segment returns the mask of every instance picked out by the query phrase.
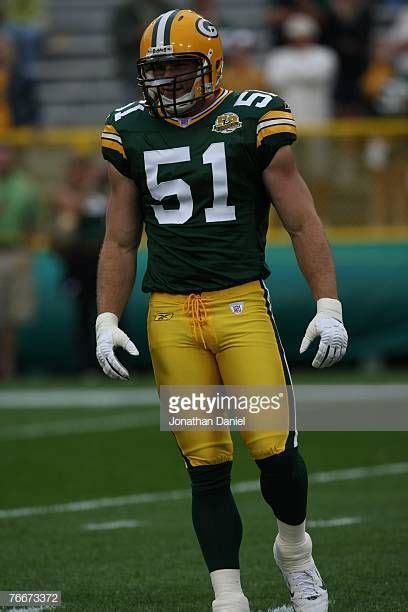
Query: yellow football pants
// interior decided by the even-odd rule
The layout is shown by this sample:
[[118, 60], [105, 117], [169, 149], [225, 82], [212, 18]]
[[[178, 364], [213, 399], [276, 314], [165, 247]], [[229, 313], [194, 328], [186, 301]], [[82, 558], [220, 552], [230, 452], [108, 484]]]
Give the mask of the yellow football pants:
[[[290, 385], [290, 376], [272, 315], [267, 290], [261, 281], [254, 281], [228, 289], [188, 295], [177, 295], [162, 293], [152, 293], [150, 300], [148, 318], [148, 337], [157, 388], [163, 385]], [[215, 464], [232, 460], [233, 448], [230, 431], [176, 431], [175, 435], [182, 454], [192, 466]], [[242, 431], [241, 434], [253, 458], [260, 459], [279, 453], [298, 444], [295, 431], [278, 432]]]

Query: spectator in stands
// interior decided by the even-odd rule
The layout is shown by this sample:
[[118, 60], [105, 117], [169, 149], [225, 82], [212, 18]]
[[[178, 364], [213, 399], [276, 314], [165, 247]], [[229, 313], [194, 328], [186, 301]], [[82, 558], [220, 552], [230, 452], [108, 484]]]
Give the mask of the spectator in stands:
[[18, 70], [25, 78], [34, 79], [34, 68], [35, 62], [41, 55], [43, 42], [46, 29], [46, 23], [44, 0], [0, 0], [0, 33], [4, 33], [12, 38], [16, 46], [18, 61]]
[[284, 44], [285, 40], [282, 29], [284, 22], [292, 15], [300, 12], [310, 16], [319, 22], [323, 22], [326, 8], [329, 0], [268, 0], [265, 21], [271, 27], [272, 45]]
[[117, 71], [118, 77], [122, 80], [125, 90], [124, 94], [131, 100], [137, 98], [136, 71], [136, 63], [139, 53], [139, 44], [142, 33], [149, 22], [159, 14], [171, 8], [171, 6], [163, 0], [126, 0], [123, 4], [119, 5], [114, 12], [112, 18], [112, 37], [117, 65]]
[[368, 66], [371, 36], [373, 22], [372, 9], [368, 0], [330, 0], [323, 30], [322, 42], [330, 46], [337, 52], [339, 59], [339, 69], [335, 89], [335, 96], [338, 115], [356, 115], [364, 113], [364, 103], [360, 85], [361, 78]]
[[237, 90], [244, 89], [251, 89], [266, 90], [267, 86], [262, 71], [253, 61], [251, 57], [251, 52], [254, 48], [256, 43], [256, 35], [250, 30], [242, 29], [224, 33], [224, 52], [226, 59], [226, 63], [223, 75], [223, 86], [228, 89]]
[[[265, 67], [265, 77], [271, 90], [281, 95], [293, 110], [297, 123], [322, 122], [332, 118], [334, 110], [333, 90], [338, 64], [336, 53], [331, 49], [317, 43], [319, 32], [318, 22], [309, 15], [298, 13], [290, 16], [283, 24], [283, 33], [287, 42], [284, 46], [278, 47], [267, 56]], [[302, 170], [306, 176], [314, 194], [317, 209], [321, 218], [327, 223], [329, 216], [329, 198], [330, 188], [329, 184], [331, 151], [329, 142], [325, 138], [315, 139], [305, 139], [301, 144], [302, 156]]]
[[389, 115], [408, 115], [408, 6], [403, 6], [396, 15], [394, 22], [384, 39], [386, 45], [390, 56], [393, 70], [393, 76], [384, 85], [380, 91], [375, 102], [375, 108], [380, 114]]
[[22, 73], [19, 67], [16, 57], [16, 51], [12, 41], [5, 34], [0, 34], [0, 126], [3, 130], [13, 127], [38, 125], [40, 117], [38, 99], [37, 101], [34, 81]]
[[33, 316], [34, 308], [34, 297], [32, 271], [32, 259], [31, 248], [41, 223], [42, 209], [39, 191], [29, 175], [21, 168], [15, 149], [0, 143], [0, 378], [8, 378], [14, 376], [17, 370], [16, 361], [16, 335], [19, 327]]
[[[394, 23], [374, 48], [374, 52], [370, 66], [363, 80], [363, 86], [365, 86], [365, 93], [372, 94], [371, 99], [373, 108], [378, 114], [407, 116], [408, 112], [408, 7], [403, 7], [397, 12]], [[383, 76], [382, 83], [377, 77], [377, 91], [370, 91], [368, 86], [374, 82], [373, 76], [381, 74], [381, 66], [383, 66], [382, 72]], [[387, 75], [384, 63], [388, 63], [389, 74]]]
[[313, 122], [325, 120], [333, 116], [333, 87], [336, 75], [338, 62], [336, 54], [332, 49], [321, 45], [316, 42], [319, 35], [319, 26], [316, 20], [305, 14], [298, 13], [287, 18], [283, 25], [283, 31], [287, 44], [271, 51], [265, 60], [264, 75], [270, 89], [281, 95], [292, 109], [298, 122]]
[[389, 85], [394, 77], [395, 71], [393, 65], [393, 57], [392, 46], [383, 38], [378, 40], [374, 43], [368, 67], [361, 79], [361, 87], [367, 103], [367, 107], [372, 112], [376, 114], [381, 95]]
[[11, 42], [4, 36], [0, 36], [0, 130], [4, 131], [10, 128], [13, 124], [12, 112], [10, 107], [9, 92], [9, 85], [11, 78], [13, 59], [13, 50]]
[[107, 196], [107, 179], [105, 170], [88, 158], [81, 156], [75, 156], [69, 162], [65, 181], [57, 191], [54, 197], [53, 245], [64, 261], [66, 269], [64, 288], [72, 296], [76, 297], [79, 322], [79, 333], [75, 336], [79, 338], [78, 353], [82, 371], [93, 370], [95, 366], [95, 353], [93, 323], [96, 316], [96, 272], [99, 253], [104, 233]]

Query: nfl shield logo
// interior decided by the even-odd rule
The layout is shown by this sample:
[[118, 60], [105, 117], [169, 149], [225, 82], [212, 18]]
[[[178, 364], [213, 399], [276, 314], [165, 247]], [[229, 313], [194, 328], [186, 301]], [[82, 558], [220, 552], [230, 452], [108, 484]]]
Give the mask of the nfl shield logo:
[[242, 313], [244, 309], [244, 303], [242, 302], [235, 302], [230, 304], [230, 308], [233, 314], [239, 315], [242, 314]]

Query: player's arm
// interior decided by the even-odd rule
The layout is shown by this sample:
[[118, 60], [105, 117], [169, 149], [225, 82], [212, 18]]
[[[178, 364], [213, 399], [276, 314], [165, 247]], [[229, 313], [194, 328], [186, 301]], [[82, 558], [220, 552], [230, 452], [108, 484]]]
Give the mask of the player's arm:
[[118, 326], [118, 321], [122, 314], [130, 295], [134, 284], [136, 269], [136, 256], [142, 233], [143, 222], [139, 204], [137, 187], [133, 181], [119, 172], [113, 165], [108, 163], [108, 172], [111, 190], [106, 216], [106, 232], [100, 254], [97, 279], [97, 295], [98, 317], [96, 322], [97, 352], [98, 360], [105, 374], [113, 378], [125, 379], [129, 378], [129, 374], [116, 357], [114, 353], [115, 346], [120, 346], [133, 355], [137, 355], [138, 351], [133, 343]]
[[286, 145], [279, 149], [263, 172], [263, 181], [280, 218], [292, 241], [298, 262], [304, 276], [308, 283], [317, 302], [317, 314], [308, 327], [299, 352], [304, 352], [316, 336], [321, 336], [319, 350], [313, 362], [314, 367], [326, 367], [334, 364], [344, 356], [347, 346], [347, 334], [342, 321], [342, 307], [337, 298], [336, 278], [333, 258], [320, 220], [316, 212], [310, 191], [298, 171], [291, 148]]
[[108, 163], [108, 173], [111, 191], [106, 212], [106, 229], [105, 236], [100, 254], [98, 270], [97, 297], [98, 313], [111, 312], [120, 318], [128, 300], [134, 284], [136, 265], [136, 254], [140, 241], [143, 227], [143, 223], [138, 202], [138, 192], [134, 181], [121, 174], [112, 164]]
[[291, 147], [285, 146], [278, 150], [270, 163], [263, 172], [263, 180], [278, 214], [284, 226], [291, 238], [299, 265], [307, 281], [316, 300], [324, 297], [337, 299], [336, 279], [334, 265], [329, 246], [320, 220], [315, 209], [312, 196], [304, 180], [298, 172]]

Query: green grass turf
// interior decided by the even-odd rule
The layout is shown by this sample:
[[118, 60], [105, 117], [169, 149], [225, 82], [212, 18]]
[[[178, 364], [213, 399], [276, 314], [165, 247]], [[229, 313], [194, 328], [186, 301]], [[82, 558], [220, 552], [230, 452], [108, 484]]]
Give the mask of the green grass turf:
[[[294, 383], [302, 384], [357, 383], [361, 384], [390, 383], [408, 383], [408, 370], [404, 368], [394, 368], [369, 371], [353, 368], [339, 366], [334, 369], [324, 369], [317, 371], [311, 367], [306, 369], [294, 369], [292, 375]], [[117, 388], [118, 382], [110, 379], [98, 371], [78, 377], [68, 376], [43, 375], [20, 377], [7, 381], [1, 381], [0, 390], [31, 389], [41, 389], [46, 388], [51, 389], [74, 388]], [[152, 373], [144, 371], [135, 371], [130, 368], [131, 380], [119, 383], [125, 388], [132, 386], [143, 386], [152, 385], [154, 381]]]
[[[188, 499], [75, 512], [0, 520], [0, 590], [62, 590], [65, 610], [175, 611], [198, 612], [210, 610], [211, 593], [206, 572], [191, 525]], [[33, 506], [149, 492], [188, 488], [186, 473], [171, 435], [159, 432], [155, 426], [114, 431], [20, 440], [1, 440], [0, 508]], [[397, 611], [408, 610], [408, 592], [406, 578], [408, 530], [408, 475], [400, 475], [326, 484], [311, 484], [309, 499], [309, 519], [325, 519], [349, 516], [362, 518], [361, 524], [339, 527], [311, 529], [316, 559], [329, 587], [333, 609], [340, 612]], [[244, 538], [242, 548], [242, 577], [253, 610], [265, 610], [288, 603], [288, 595], [272, 559], [271, 548], [275, 531], [273, 516], [257, 492], [237, 494], [237, 500], [244, 523]], [[311, 472], [407, 461], [407, 433], [340, 433], [306, 433], [301, 435], [301, 448]], [[0, 411], [0, 426], [70, 418], [98, 416], [96, 411], [73, 409], [69, 410]], [[236, 434], [236, 455], [233, 478], [236, 482], [257, 478], [257, 470]], [[84, 524], [124, 520], [143, 521], [142, 527], [109, 531], [85, 531]], [[130, 408], [122, 407], [114, 413], [126, 414]]]

